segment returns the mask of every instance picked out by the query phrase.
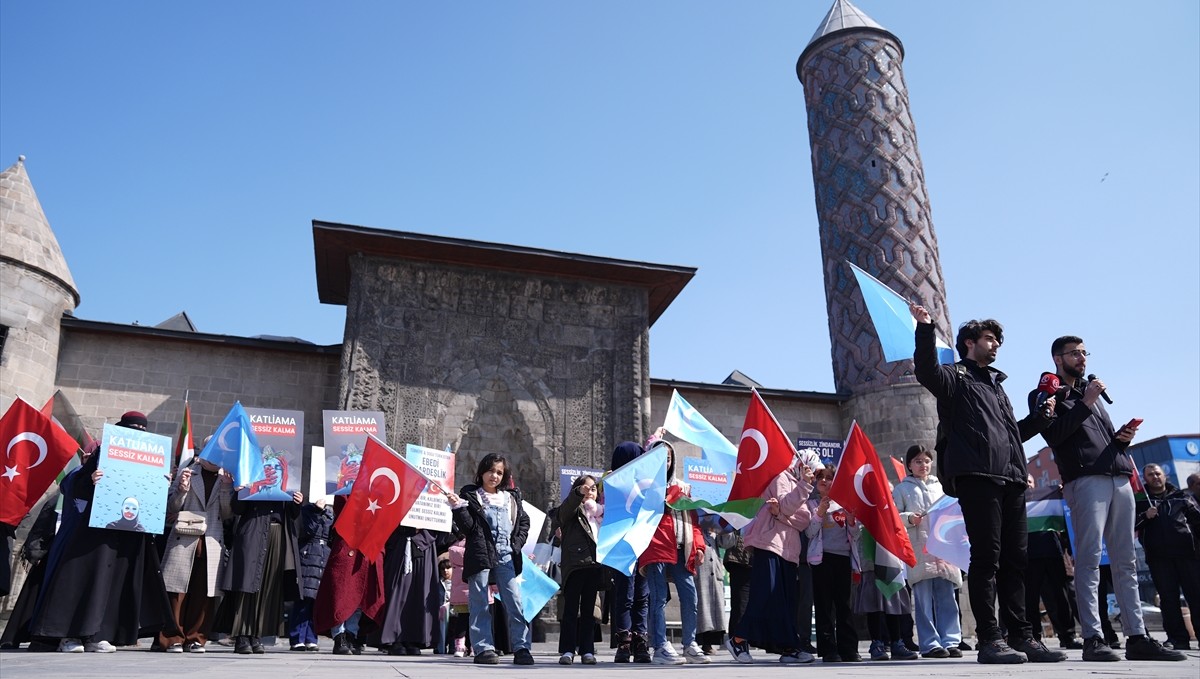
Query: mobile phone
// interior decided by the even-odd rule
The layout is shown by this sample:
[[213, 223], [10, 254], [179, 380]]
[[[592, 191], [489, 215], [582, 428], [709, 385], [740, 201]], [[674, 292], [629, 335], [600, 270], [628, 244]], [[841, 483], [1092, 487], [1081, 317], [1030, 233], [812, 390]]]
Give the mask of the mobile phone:
[[1133, 418], [1122, 428], [1131, 429], [1129, 430], [1135, 429], [1141, 425], [1145, 421], [1141, 418]]

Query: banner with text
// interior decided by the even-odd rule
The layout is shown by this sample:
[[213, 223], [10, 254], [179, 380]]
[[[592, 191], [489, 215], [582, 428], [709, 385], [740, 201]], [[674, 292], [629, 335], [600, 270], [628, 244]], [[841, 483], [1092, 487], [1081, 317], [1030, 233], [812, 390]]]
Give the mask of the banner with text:
[[603, 470], [598, 470], [589, 468], [574, 466], [562, 466], [560, 469], [560, 496], [559, 500], [560, 504], [565, 500], [575, 480], [579, 477], [585, 475], [590, 475], [599, 481], [603, 475]]
[[245, 410], [262, 451], [262, 459], [265, 477], [238, 492], [239, 499], [257, 501], [291, 501], [293, 491], [301, 491], [304, 462], [303, 433], [303, 412], [287, 410], [254, 408], [246, 407]]
[[842, 452], [844, 441], [840, 440], [834, 440], [799, 438], [796, 442], [796, 448], [798, 452], [802, 454], [806, 449], [810, 450], [817, 455], [824, 466], [830, 466], [836, 464], [840, 459]]
[[160, 534], [164, 532], [169, 484], [168, 478], [173, 439], [165, 436], [105, 423], [101, 443], [99, 467], [104, 473], [100, 481], [96, 484], [89, 527]]
[[323, 416], [326, 493], [332, 495], [349, 495], [361, 464], [363, 452], [368, 435], [373, 435], [381, 441], [386, 441], [384, 413], [376, 411], [333, 411], [325, 410]]
[[450, 452], [427, 448], [409, 443], [405, 449], [405, 459], [433, 482], [442, 485], [440, 489], [431, 484], [427, 486], [401, 521], [400, 525], [421, 529], [448, 532], [452, 531], [452, 511], [442, 490], [453, 490], [455, 455]]
[[734, 478], [733, 466], [736, 462], [736, 458], [714, 458], [704, 459], [689, 457], [683, 458], [683, 481], [690, 486], [690, 497], [694, 500], [703, 500], [715, 505], [727, 502]]

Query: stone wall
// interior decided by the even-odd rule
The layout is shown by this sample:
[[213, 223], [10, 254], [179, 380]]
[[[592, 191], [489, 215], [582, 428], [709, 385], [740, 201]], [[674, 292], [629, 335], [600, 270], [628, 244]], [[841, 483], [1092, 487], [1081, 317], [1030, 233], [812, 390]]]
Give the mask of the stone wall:
[[339, 400], [350, 408], [385, 412], [390, 441], [457, 450], [456, 486], [471, 482], [481, 457], [494, 451], [510, 457], [518, 483], [537, 507], [547, 506], [561, 465], [605, 466], [614, 441], [645, 437], [649, 423], [648, 330], [648, 295], [641, 287], [409, 260], [357, 256], [353, 257]]
[[218, 427], [236, 400], [245, 406], [304, 411], [306, 447], [322, 443], [322, 410], [337, 408], [338, 348], [293, 343], [168, 332], [66, 320], [56, 384], [64, 392], [93, 436], [98, 436], [105, 422], [115, 423], [124, 411], [137, 410], [147, 414], [151, 432], [174, 437], [178, 434], [186, 392], [191, 408], [193, 432], [197, 444]]
[[58, 363], [59, 343], [59, 320], [65, 311], [74, 308], [74, 300], [59, 282], [34, 270], [5, 261], [0, 266], [0, 296], [2, 300], [0, 311], [0, 323], [9, 329], [0, 354], [0, 414], [6, 411], [16, 397], [21, 397], [39, 409], [53, 394], [53, 379]]
[[881, 457], [890, 455], [902, 460], [907, 449], [914, 444], [922, 444], [932, 449], [934, 444], [937, 425], [936, 399], [923, 387], [918, 384], [901, 384], [853, 397], [847, 404], [847, 412], [853, 414]]

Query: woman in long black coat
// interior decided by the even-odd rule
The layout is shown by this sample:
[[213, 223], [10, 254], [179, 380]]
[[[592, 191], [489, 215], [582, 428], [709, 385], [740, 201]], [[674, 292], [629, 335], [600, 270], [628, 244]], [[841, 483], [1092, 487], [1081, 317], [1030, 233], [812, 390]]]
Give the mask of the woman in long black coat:
[[380, 648], [387, 648], [390, 655], [420, 655], [420, 649], [432, 647], [434, 627], [442, 600], [440, 581], [437, 564], [439, 553], [449, 548], [450, 534], [400, 526], [393, 533], [385, 547], [384, 570], [387, 604], [380, 623]]
[[219, 589], [225, 592], [217, 618], [216, 630], [235, 638], [235, 652], [242, 654], [264, 653], [261, 636], [284, 636], [283, 615], [285, 602], [298, 600], [300, 596], [300, 517], [303, 495], [298, 491], [293, 493], [293, 502], [263, 501], [245, 501], [235, 496], [232, 500], [233, 511], [238, 517], [231, 537], [227, 539], [229, 550]]

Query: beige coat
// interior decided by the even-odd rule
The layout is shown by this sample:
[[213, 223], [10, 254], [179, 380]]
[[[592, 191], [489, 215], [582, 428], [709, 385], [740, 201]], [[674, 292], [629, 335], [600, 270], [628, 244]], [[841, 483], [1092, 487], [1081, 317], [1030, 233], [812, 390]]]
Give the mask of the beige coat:
[[[208, 499], [204, 500], [204, 485], [201, 475], [201, 467], [198, 461], [178, 470], [170, 488], [168, 502], [168, 515], [174, 515], [183, 510], [204, 513], [206, 517], [205, 552], [207, 569], [207, 597], [216, 596], [219, 571], [222, 563], [223, 541], [223, 520], [232, 516], [231, 500], [232, 486], [228, 476], [219, 476]], [[191, 576], [196, 550], [201, 536], [180, 535], [171, 527], [162, 566], [163, 581], [168, 592], [185, 593]], [[192, 471], [190, 487], [187, 492], [180, 491], [179, 484], [181, 473], [186, 468]]]

